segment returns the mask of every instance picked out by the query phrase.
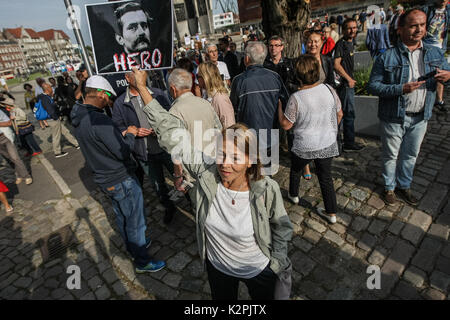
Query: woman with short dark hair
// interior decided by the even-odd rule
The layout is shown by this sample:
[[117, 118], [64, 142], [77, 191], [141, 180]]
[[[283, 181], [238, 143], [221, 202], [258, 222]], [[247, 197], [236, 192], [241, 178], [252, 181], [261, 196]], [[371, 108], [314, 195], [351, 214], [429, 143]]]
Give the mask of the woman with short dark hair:
[[322, 208], [318, 208], [318, 213], [332, 223], [336, 223], [337, 202], [331, 172], [332, 158], [339, 154], [337, 141], [338, 125], [342, 118], [341, 102], [333, 88], [320, 82], [320, 66], [315, 56], [307, 54], [299, 57], [295, 66], [295, 76], [300, 85], [300, 89], [290, 97], [284, 114], [280, 106], [278, 111], [279, 121], [284, 131], [293, 128], [294, 136], [293, 145], [291, 151], [291, 162], [290, 181], [288, 197], [295, 205], [299, 203], [298, 193], [300, 182], [301, 170], [312, 161], [314, 161], [318, 178], [322, 193], [326, 214]]

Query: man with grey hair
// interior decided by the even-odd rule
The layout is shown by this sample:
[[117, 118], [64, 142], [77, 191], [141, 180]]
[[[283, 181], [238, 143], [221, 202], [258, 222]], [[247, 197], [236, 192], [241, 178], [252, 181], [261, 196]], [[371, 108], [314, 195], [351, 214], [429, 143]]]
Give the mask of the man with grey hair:
[[[235, 109], [236, 117], [236, 122], [243, 122], [250, 128], [254, 129], [258, 132], [260, 149], [269, 149], [273, 146], [278, 146], [279, 141], [271, 141], [271, 129], [279, 128], [276, 115], [279, 104], [286, 105], [289, 95], [278, 73], [262, 67], [267, 55], [267, 46], [262, 42], [253, 41], [255, 42], [249, 42], [245, 50], [244, 64], [247, 66], [246, 71], [237, 76], [232, 83], [230, 99]], [[259, 135], [259, 129], [267, 129], [267, 135]]]
[[218, 67], [220, 75], [222, 76], [222, 80], [223, 80], [227, 83], [228, 87], [231, 83], [230, 79], [231, 79], [228, 68], [226, 63], [222, 61], [218, 61], [219, 53], [217, 46], [213, 44], [211, 44], [207, 46], [206, 50], [207, 56], [207, 60], [213, 62]]
[[[192, 74], [185, 70], [180, 68], [175, 68], [171, 73], [168, 79], [169, 87], [169, 91], [174, 100], [169, 112], [183, 121], [185, 127], [189, 133], [191, 138], [191, 145], [196, 146], [195, 141], [201, 141], [201, 152], [212, 142], [203, 140], [203, 134], [210, 129], [217, 129], [221, 131], [222, 127], [216, 113], [208, 101], [192, 94], [191, 90], [192, 84]], [[182, 191], [184, 190], [180, 187], [184, 177], [182, 165], [174, 163], [174, 171], [175, 185], [177, 189]], [[195, 136], [195, 128], [200, 126], [201, 130], [201, 136]]]

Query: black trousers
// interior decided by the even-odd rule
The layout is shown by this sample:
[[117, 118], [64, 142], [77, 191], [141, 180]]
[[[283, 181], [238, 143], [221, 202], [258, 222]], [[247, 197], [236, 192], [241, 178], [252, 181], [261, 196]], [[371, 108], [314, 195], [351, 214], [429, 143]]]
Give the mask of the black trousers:
[[227, 275], [217, 270], [206, 258], [206, 263], [208, 276], [208, 280], [210, 285], [212, 298], [214, 300], [238, 300], [238, 295], [239, 281], [245, 282], [252, 300], [273, 300], [274, 298], [275, 285], [277, 278], [276, 274], [270, 269], [269, 265], [259, 274], [253, 278], [247, 279], [239, 278]]
[[318, 159], [302, 159], [291, 152], [291, 167], [290, 176], [289, 195], [292, 197], [298, 196], [298, 190], [299, 190], [302, 171], [305, 165], [312, 161], [314, 161], [317, 174], [324, 202], [325, 209], [327, 213], [337, 213], [337, 206], [336, 195], [331, 174], [331, 168], [332, 158]]

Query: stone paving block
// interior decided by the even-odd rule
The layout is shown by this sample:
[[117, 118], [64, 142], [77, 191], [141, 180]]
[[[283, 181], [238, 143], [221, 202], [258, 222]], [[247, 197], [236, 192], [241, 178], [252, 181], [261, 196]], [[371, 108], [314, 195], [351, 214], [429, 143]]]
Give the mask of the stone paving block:
[[405, 271], [402, 278], [411, 284], [415, 287], [419, 288], [422, 287], [427, 278], [427, 277], [425, 272], [413, 266], [411, 266]]
[[391, 224], [388, 229], [388, 231], [397, 236], [401, 233], [400, 232], [404, 226], [405, 224], [402, 222], [398, 220], [394, 220]]
[[437, 269], [443, 272], [448, 273], [450, 274], [450, 258], [447, 258], [443, 256], [439, 256], [436, 263], [436, 269]]
[[304, 252], [308, 252], [313, 246], [308, 242], [304, 240], [299, 237], [294, 237], [294, 238], [292, 241], [293, 245], [297, 248], [301, 249]]
[[51, 297], [58, 300], [60, 299], [67, 294], [67, 290], [62, 288], [58, 288], [56, 289], [51, 291]]
[[190, 256], [183, 252], [179, 252], [173, 257], [168, 260], [167, 261], [167, 267], [173, 271], [175, 272], [179, 272], [183, 270], [186, 266], [188, 264], [193, 260]]
[[439, 291], [432, 288], [428, 288], [423, 294], [424, 298], [428, 300], [445, 300], [445, 294]]
[[407, 205], [405, 205], [405, 207], [404, 205], [398, 214], [397, 213], [397, 218], [405, 222], [408, 221], [409, 217], [414, 210], [413, 208]]
[[368, 259], [368, 262], [373, 265], [377, 265], [381, 267], [387, 256], [387, 251], [384, 249], [380, 247], [374, 250]]
[[128, 291], [128, 288], [120, 281], [122, 280], [117, 280], [112, 286], [112, 288], [116, 295], [120, 296], [121, 297], [126, 295]]
[[314, 244], [315, 244], [321, 239], [322, 235], [319, 233], [313, 230], [307, 229], [303, 235], [303, 238]]
[[377, 239], [373, 236], [367, 233], [364, 233], [359, 242], [358, 240], [357, 246], [362, 249], [366, 251], [370, 251], [376, 243], [377, 241]]
[[350, 201], [348, 197], [340, 195], [341, 194], [337, 194], [336, 196], [337, 204], [339, 208], [345, 208], [345, 207], [348, 203]]
[[439, 210], [443, 204], [443, 201], [447, 199], [448, 187], [442, 184], [437, 183], [433, 183], [431, 187], [428, 190], [424, 197], [421, 201], [418, 208], [423, 211], [429, 213], [433, 216], [436, 216], [439, 212]]
[[386, 210], [381, 210], [378, 214], [377, 218], [382, 219], [388, 221], [392, 221], [392, 218], [394, 214], [393, 212]]
[[326, 291], [321, 288], [318, 284], [308, 280], [301, 282], [299, 288], [300, 292], [304, 295], [311, 299], [316, 300], [320, 300], [325, 299], [327, 295]]
[[204, 284], [204, 281], [199, 279], [182, 279], [180, 283], [179, 288], [185, 290], [190, 291], [195, 293], [199, 292], [202, 288]]
[[289, 212], [289, 217], [292, 223], [299, 225], [303, 222], [304, 218], [303, 216], [296, 213], [291, 212], [290, 214]]
[[103, 285], [102, 287], [98, 288], [95, 292], [95, 296], [96, 296], [98, 300], [105, 300], [110, 298], [111, 297], [111, 293], [109, 289], [105, 286]]
[[448, 161], [447, 161], [443, 167], [447, 169], [445, 170], [441, 170], [439, 175], [438, 176], [436, 181], [443, 184], [450, 184], [450, 169], [449, 171], [450, 165], [450, 160]]
[[351, 288], [345, 287], [339, 287], [335, 289], [327, 295], [327, 300], [353, 300], [355, 296], [354, 293], [354, 292]]
[[352, 223], [351, 228], [357, 232], [359, 232], [366, 229], [368, 226], [370, 222], [370, 220], [363, 218], [358, 216], [358, 217], [355, 218]]
[[336, 283], [339, 279], [339, 275], [334, 271], [328, 268], [322, 266], [318, 266], [311, 274], [311, 278], [315, 280], [313, 281], [320, 284], [327, 290], [331, 290], [335, 289], [336, 285]]
[[189, 275], [195, 278], [199, 278], [203, 276], [204, 275], [203, 266], [199, 258], [190, 263], [186, 269]]
[[104, 284], [103, 280], [98, 276], [95, 276], [88, 281], [88, 286], [94, 291], [99, 288]]
[[316, 265], [316, 263], [306, 255], [299, 251], [296, 251], [290, 258], [292, 263], [293, 269], [300, 273], [304, 276], [308, 275], [314, 268]]
[[351, 245], [346, 243], [341, 247], [341, 251], [340, 255], [346, 260], [350, 260], [352, 258], [356, 251], [356, 249], [355, 247]]
[[330, 230], [327, 230], [325, 234], [324, 233], [324, 238], [330, 241], [339, 246], [341, 246], [345, 241], [336, 233]]
[[417, 289], [412, 286], [407, 282], [401, 280], [396, 287], [394, 291], [394, 294], [405, 300], [422, 300], [422, 298], [417, 290]]
[[432, 238], [428, 237], [423, 240], [421, 247], [412, 260], [412, 264], [428, 272], [432, 271], [434, 267], [435, 261], [442, 247], [441, 242]]
[[331, 230], [332, 230], [339, 234], [344, 234], [346, 231], [346, 227], [345, 227], [342, 225], [338, 223], [337, 223], [330, 225]]
[[364, 204], [358, 212], [359, 215], [366, 217], [371, 217], [375, 215], [377, 211], [377, 210], [370, 206]]
[[437, 270], [432, 273], [432, 274], [430, 278], [430, 284], [432, 288], [439, 290], [443, 292], [448, 292], [450, 283], [450, 275]]
[[115, 282], [119, 277], [114, 269], [115, 268], [109, 268], [104, 272], [102, 273], [102, 277], [104, 278], [107, 283], [111, 284]]
[[381, 297], [385, 297], [391, 291], [394, 286], [398, 281], [400, 276], [405, 269], [408, 262], [412, 256], [415, 250], [416, 249], [405, 241], [399, 241], [396, 245], [393, 251], [383, 265], [381, 269], [382, 276], [381, 277], [381, 283], [383, 284], [380, 290], [375, 293]]
[[353, 199], [351, 199], [345, 208], [345, 212], [350, 214], [354, 214], [356, 212], [361, 208], [362, 204], [361, 202]]
[[310, 228], [318, 232], [318, 233], [322, 233], [326, 231], [327, 229], [324, 225], [315, 220], [311, 219], [307, 219], [306, 221], [305, 219], [305, 224]]
[[449, 236], [449, 227], [439, 224], [433, 223], [428, 231], [428, 234], [436, 237], [441, 239], [442, 240], [447, 240]]
[[15, 281], [13, 285], [19, 288], [22, 288], [27, 289], [33, 281], [33, 279], [29, 277], [22, 277]]
[[367, 200], [367, 204], [379, 210], [385, 207], [385, 202], [378, 196], [374, 194], [372, 194], [372, 195], [368, 201]]
[[164, 283], [172, 287], [177, 288], [179, 285], [182, 279], [182, 276], [178, 274], [170, 272], [166, 274], [162, 280]]
[[350, 225], [352, 219], [352, 215], [349, 215], [344, 213], [338, 212], [336, 216], [337, 216], [337, 222], [347, 227]]
[[368, 229], [369, 232], [375, 235], [378, 235], [384, 231], [387, 225], [387, 223], [379, 220], [373, 220], [371, 224]]
[[369, 196], [369, 194], [361, 189], [355, 188], [350, 193], [352, 197], [360, 201], [360, 202], [364, 202]]
[[416, 210], [412, 214], [406, 225], [402, 231], [401, 234], [404, 239], [408, 240], [413, 244], [417, 245], [428, 229], [432, 221], [432, 217], [426, 213]]

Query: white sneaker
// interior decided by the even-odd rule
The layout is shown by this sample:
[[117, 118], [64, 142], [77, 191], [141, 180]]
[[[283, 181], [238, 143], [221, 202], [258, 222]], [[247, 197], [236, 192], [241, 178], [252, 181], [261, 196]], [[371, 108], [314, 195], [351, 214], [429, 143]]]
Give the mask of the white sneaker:
[[331, 224], [335, 224], [337, 221], [336, 215], [330, 215], [326, 213], [324, 208], [317, 208], [317, 213], [321, 216], [328, 220]]
[[28, 185], [32, 183], [33, 181], [34, 180], [30, 177], [31, 178], [26, 178], [25, 181], [26, 185]]
[[292, 202], [295, 204], [298, 204], [299, 202], [299, 198], [298, 196], [292, 197], [291, 197], [288, 192], [288, 197], [291, 201]]

